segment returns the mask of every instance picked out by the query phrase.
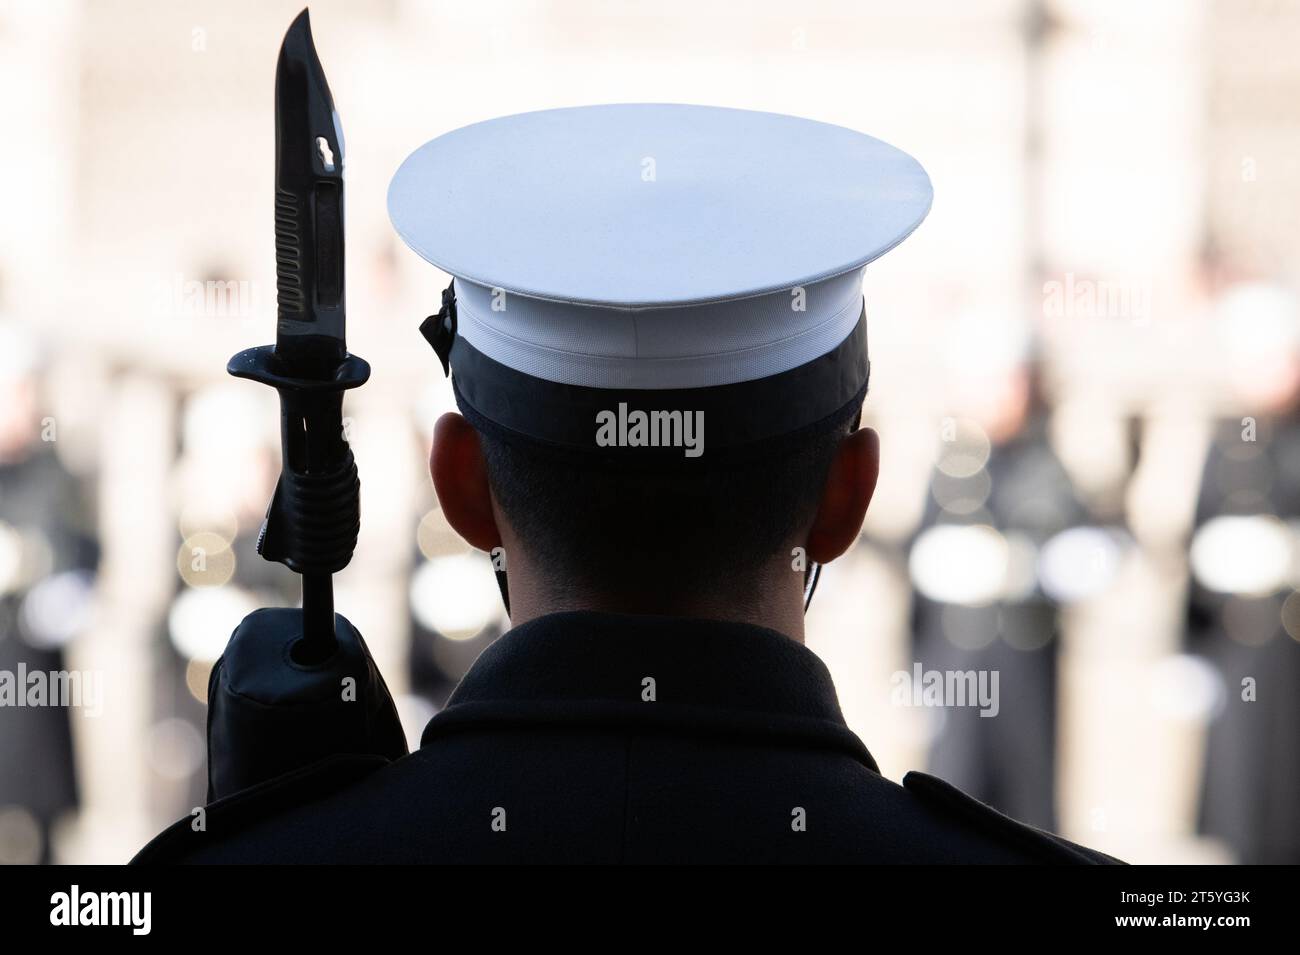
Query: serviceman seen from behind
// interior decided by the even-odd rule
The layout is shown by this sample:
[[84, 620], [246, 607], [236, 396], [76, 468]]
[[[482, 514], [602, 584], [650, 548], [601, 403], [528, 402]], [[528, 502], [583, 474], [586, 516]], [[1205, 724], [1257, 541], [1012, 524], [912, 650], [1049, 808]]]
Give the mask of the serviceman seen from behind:
[[858, 426], [870, 372], [861, 271], [917, 228], [931, 207], [931, 182], [919, 163], [895, 147], [848, 129], [789, 116], [700, 106], [636, 104], [562, 109], [511, 116], [457, 129], [418, 148], [398, 170], [387, 196], [392, 223], [410, 249], [454, 278], [440, 311], [421, 328], [450, 373], [459, 409], [437, 423], [429, 469], [445, 519], [474, 548], [505, 555], [502, 585], [513, 627], [480, 656], [411, 754], [398, 759], [348, 751], [215, 800], [200, 833], [183, 819], [143, 850], [138, 861], [247, 862], [628, 862], [1097, 863], [1113, 859], [1008, 819], [933, 777], [911, 772], [900, 786], [882, 777], [867, 747], [845, 724], [827, 668], [804, 644], [804, 612], [819, 569], [855, 544], [876, 484], [880, 450], [876, 433]]

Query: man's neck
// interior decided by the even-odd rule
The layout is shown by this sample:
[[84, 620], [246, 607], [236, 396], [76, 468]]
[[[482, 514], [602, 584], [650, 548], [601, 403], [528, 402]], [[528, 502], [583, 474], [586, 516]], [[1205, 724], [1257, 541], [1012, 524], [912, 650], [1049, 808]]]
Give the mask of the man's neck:
[[756, 587], [750, 596], [711, 594], [687, 596], [648, 593], [628, 594], [582, 593], [575, 594], [557, 593], [545, 587], [531, 567], [511, 565], [508, 576], [511, 625], [518, 626], [538, 617], [558, 612], [587, 611], [652, 616], [666, 616], [718, 620], [752, 624], [780, 632], [799, 643], [804, 642], [804, 621], [802, 591], [795, 581], [782, 577], [771, 582], [771, 586]]

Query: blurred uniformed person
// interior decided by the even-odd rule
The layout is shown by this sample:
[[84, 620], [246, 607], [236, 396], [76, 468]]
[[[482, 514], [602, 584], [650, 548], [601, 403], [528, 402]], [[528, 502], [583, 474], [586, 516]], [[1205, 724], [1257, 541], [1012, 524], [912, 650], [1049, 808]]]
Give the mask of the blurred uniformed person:
[[[1021, 821], [1052, 829], [1056, 818], [1055, 798], [1059, 605], [1052, 587], [1043, 583], [1035, 565], [1037, 556], [1061, 532], [1084, 523], [1089, 516], [1048, 438], [1049, 413], [1040, 384], [1040, 371], [1017, 356], [1003, 372], [981, 375], [983, 413], [953, 424], [931, 477], [930, 494], [913, 549], [913, 631], [917, 658], [927, 670], [997, 672], [1003, 689], [994, 719], [975, 707], [947, 707], [937, 721], [928, 762], [932, 770], [987, 803]], [[1029, 571], [1016, 566], [988, 593], [963, 592], [963, 533], [1015, 542]]]
[[[1004, 817], [937, 779], [912, 772], [900, 786], [882, 777], [867, 747], [846, 727], [827, 668], [804, 644], [803, 611], [818, 569], [855, 543], [878, 477], [878, 437], [857, 425], [869, 378], [861, 269], [909, 236], [930, 210], [931, 182], [916, 160], [879, 140], [835, 126], [769, 113], [675, 105], [613, 105], [529, 113], [472, 125], [426, 143], [401, 166], [388, 192], [396, 232], [422, 257], [455, 277], [441, 311], [421, 328], [451, 374], [460, 414], [446, 414], [436, 426], [430, 471], [446, 521], [473, 546], [504, 559], [502, 583], [513, 627], [484, 652], [424, 732], [419, 750], [403, 758], [345, 751], [231, 793], [218, 780], [201, 828], [186, 817], [144, 849], [138, 861], [245, 862], [936, 862], [1089, 863], [1112, 859]], [[256, 694], [265, 686], [258, 667], [227, 666], [228, 691]]]
[[[55, 862], [52, 838], [62, 817], [77, 807], [79, 800], [71, 722], [74, 709], [53, 698], [40, 705], [23, 705], [32, 675], [67, 674], [65, 646], [79, 635], [89, 614], [98, 547], [88, 529], [91, 525], [85, 490], [57, 457], [48, 419], [45, 433], [39, 411], [40, 355], [33, 337], [17, 322], [0, 319], [0, 765], [7, 768], [0, 776], [0, 863]], [[96, 706], [88, 705], [81, 713], [91, 714]]]
[[1200, 830], [1225, 842], [1240, 863], [1293, 864], [1300, 860], [1300, 818], [1293, 800], [1300, 783], [1300, 699], [1293, 690], [1300, 681], [1300, 579], [1293, 559], [1300, 508], [1300, 320], [1292, 293], [1266, 282], [1245, 282], [1228, 288], [1216, 308], [1229, 380], [1243, 413], [1216, 422], [1206, 455], [1196, 504], [1187, 605], [1187, 649], [1209, 661], [1222, 679], [1224, 692], [1208, 729], [1200, 808]]

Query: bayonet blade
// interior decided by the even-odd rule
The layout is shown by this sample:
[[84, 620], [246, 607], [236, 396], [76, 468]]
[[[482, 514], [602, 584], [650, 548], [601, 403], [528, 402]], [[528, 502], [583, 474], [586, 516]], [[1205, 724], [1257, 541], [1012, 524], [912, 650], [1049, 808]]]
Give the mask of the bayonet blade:
[[342, 132], [328, 84], [314, 46], [308, 12], [305, 8], [288, 29], [280, 50], [275, 82], [276, 162], [275, 232], [276, 240], [278, 318], [275, 356], [301, 378], [329, 375], [346, 354], [344, 286], [343, 176], [344, 148]]

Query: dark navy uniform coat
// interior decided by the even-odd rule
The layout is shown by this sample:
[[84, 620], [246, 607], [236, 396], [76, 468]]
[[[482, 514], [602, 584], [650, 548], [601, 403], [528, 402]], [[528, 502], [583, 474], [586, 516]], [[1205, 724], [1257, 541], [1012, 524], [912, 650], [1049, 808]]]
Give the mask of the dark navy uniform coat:
[[828, 670], [811, 651], [775, 631], [735, 623], [582, 613], [549, 615], [512, 629], [485, 651], [425, 730], [419, 750], [393, 762], [378, 756], [336, 755], [220, 799], [208, 807], [201, 831], [186, 817], [142, 849], [136, 862], [575, 863], [1106, 863], [1114, 859], [1013, 821], [933, 777], [910, 772], [901, 786], [882, 777], [870, 753], [843, 720]]

